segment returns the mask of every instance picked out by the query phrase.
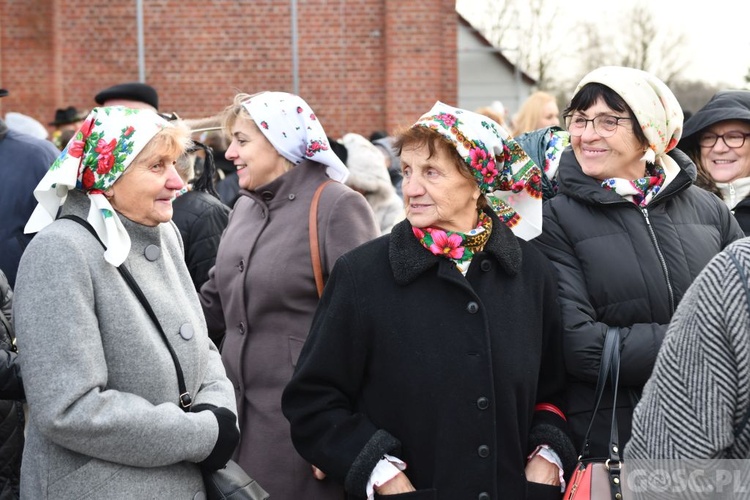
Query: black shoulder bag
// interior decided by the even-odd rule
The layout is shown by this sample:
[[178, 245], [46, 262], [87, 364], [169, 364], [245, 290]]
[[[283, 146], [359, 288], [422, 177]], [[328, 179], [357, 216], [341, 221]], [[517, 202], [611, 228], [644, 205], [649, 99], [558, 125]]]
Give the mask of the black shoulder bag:
[[[616, 411], [616, 407], [619, 378], [620, 354], [620, 341], [619, 328], [609, 326], [604, 342], [600, 367], [595, 394], [595, 402], [590, 423], [584, 438], [583, 448], [576, 467], [564, 494], [565, 500], [601, 500], [609, 498], [613, 500], [620, 500], [629, 498], [626, 492], [619, 441]], [[589, 436], [600, 405], [604, 390], [609, 378], [613, 395], [610, 439], [608, 459], [603, 460], [589, 457]]]
[[[268, 500], [269, 494], [233, 460], [229, 460], [224, 468], [214, 471], [202, 471], [208, 500]], [[123, 264], [116, 267], [141, 303], [162, 337], [173, 360], [178, 381], [179, 395], [179, 406], [186, 412], [190, 411], [192, 399], [186, 388], [183, 372], [178, 358], [150, 304], [135, 280]], [[105, 246], [89, 222], [82, 218], [74, 215], [64, 215], [59, 218], [73, 220], [86, 228], [106, 250]]]

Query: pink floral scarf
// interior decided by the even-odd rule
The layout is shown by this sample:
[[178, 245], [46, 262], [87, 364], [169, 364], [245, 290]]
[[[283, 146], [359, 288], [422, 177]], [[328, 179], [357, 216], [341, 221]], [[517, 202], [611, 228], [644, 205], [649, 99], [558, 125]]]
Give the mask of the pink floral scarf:
[[416, 227], [412, 228], [414, 234], [425, 248], [435, 255], [452, 260], [461, 272], [465, 273], [468, 266], [475, 253], [482, 250], [492, 230], [492, 220], [485, 213], [480, 213], [478, 225], [468, 233], [449, 231], [430, 227], [422, 229]]

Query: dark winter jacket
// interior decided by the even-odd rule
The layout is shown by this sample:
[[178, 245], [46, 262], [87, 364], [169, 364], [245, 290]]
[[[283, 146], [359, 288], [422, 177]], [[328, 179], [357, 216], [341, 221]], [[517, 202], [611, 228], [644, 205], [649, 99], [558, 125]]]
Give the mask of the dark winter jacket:
[[732, 211], [739, 224], [743, 231], [746, 236], [750, 236], [750, 196], [742, 200], [736, 205]]
[[[683, 167], [676, 177], [643, 209], [612, 191], [602, 188], [600, 182], [584, 174], [572, 151], [569, 147], [563, 154], [559, 170], [560, 192], [544, 206], [543, 234], [533, 241], [557, 267], [564, 334], [565, 361], [569, 377], [568, 398], [569, 423], [579, 450], [590, 419], [603, 342], [608, 325], [620, 328], [621, 352], [620, 390], [617, 403], [620, 445], [624, 446], [630, 435], [632, 410], [651, 371], [668, 324], [677, 305], [693, 280], [714, 255], [743, 234], [737, 222], [719, 198], [695, 186], [685, 168], [694, 169], [685, 155], [678, 151], [671, 155]], [[607, 389], [592, 434], [592, 456], [606, 456], [613, 394]]]
[[22, 406], [19, 400], [23, 399], [23, 389], [20, 371], [12, 341], [14, 337], [12, 330], [12, 299], [13, 293], [3, 272], [0, 269], [0, 313], [8, 322], [0, 321], [0, 399], [0, 457], [0, 500], [20, 498], [20, 476], [21, 458], [24, 442], [23, 430], [24, 422]]
[[40, 139], [8, 129], [0, 119], [0, 191], [0, 267], [5, 273], [12, 288], [14, 286], [17, 269], [22, 253], [32, 236], [23, 233], [24, 227], [36, 205], [33, 190], [60, 153], [50, 141]]
[[465, 278], [450, 260], [433, 255], [417, 241], [407, 220], [396, 225], [391, 234], [360, 246], [339, 259], [327, 284], [294, 375], [283, 395], [282, 408], [291, 425], [293, 443], [302, 456], [343, 485], [352, 498], [364, 497], [367, 480], [384, 452], [397, 456], [409, 464], [405, 473], [418, 491], [408, 498], [450, 500], [468, 498], [512, 499], [539, 498], [540, 491], [560, 498], [559, 486], [527, 485], [524, 473], [527, 454], [541, 443], [549, 443], [567, 464], [575, 461], [575, 452], [567, 436], [565, 420], [550, 411], [535, 411], [536, 404], [546, 402], [563, 408], [565, 381], [554, 271], [547, 259], [528, 243], [518, 239], [493, 216], [494, 228], [484, 251], [475, 255]]
[[[687, 152], [699, 162], [700, 156], [700, 148], [697, 142], [704, 130], [718, 123], [730, 120], [738, 120], [750, 122], [750, 91], [742, 90], [724, 90], [718, 92], [699, 110], [685, 122], [683, 132], [678, 147]], [[738, 203], [732, 210], [745, 234], [750, 236], [750, 199], [746, 198]], [[716, 188], [713, 180], [708, 179], [706, 189], [711, 190]], [[704, 167], [704, 175], [708, 174]], [[716, 194], [721, 196], [717, 189]]]
[[173, 203], [173, 220], [179, 229], [184, 243], [186, 264], [197, 291], [207, 281], [209, 271], [214, 265], [221, 236], [228, 223], [229, 208], [218, 199], [210, 194], [202, 191], [190, 191], [175, 199]]

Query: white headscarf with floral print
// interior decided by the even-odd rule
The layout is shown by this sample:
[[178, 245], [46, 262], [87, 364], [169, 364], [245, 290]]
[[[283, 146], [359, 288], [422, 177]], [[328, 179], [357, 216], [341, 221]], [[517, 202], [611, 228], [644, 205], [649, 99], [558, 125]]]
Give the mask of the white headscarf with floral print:
[[499, 218], [520, 238], [530, 240], [542, 233], [542, 194], [541, 171], [506, 129], [488, 117], [466, 110], [453, 107], [438, 101], [429, 112], [425, 114], [413, 125], [431, 129], [448, 139], [454, 146], [474, 176], [480, 189]]
[[283, 92], [264, 92], [254, 95], [242, 104], [263, 134], [280, 154], [296, 166], [307, 158], [325, 165], [327, 174], [330, 178], [344, 183], [350, 173], [346, 167], [331, 149], [325, 131], [309, 105], [299, 96]]
[[679, 166], [666, 153], [675, 148], [681, 136], [684, 118], [681, 106], [672, 92], [660, 79], [645, 71], [628, 67], [606, 66], [591, 71], [579, 82], [574, 95], [587, 83], [600, 83], [614, 90], [627, 104], [633, 112], [644, 134], [649, 141], [649, 145], [642, 159], [650, 163], [654, 163], [665, 168], [669, 177], [670, 172], [679, 171]]
[[130, 238], [113, 208], [103, 193], [115, 183], [145, 146], [161, 129], [171, 124], [151, 110], [140, 110], [117, 106], [94, 108], [34, 190], [34, 195], [39, 202], [25, 227], [25, 233], [35, 233], [53, 222], [70, 189], [77, 189], [87, 194], [92, 202], [87, 218], [107, 248], [104, 255], [105, 260], [115, 266], [123, 264], [130, 250]]

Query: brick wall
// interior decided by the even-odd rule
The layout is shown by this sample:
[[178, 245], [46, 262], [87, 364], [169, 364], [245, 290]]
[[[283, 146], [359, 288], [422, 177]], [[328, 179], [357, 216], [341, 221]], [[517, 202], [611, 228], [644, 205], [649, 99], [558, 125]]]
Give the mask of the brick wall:
[[[337, 137], [352, 131], [367, 135], [375, 129], [388, 129], [410, 124], [438, 99], [454, 103], [457, 95], [455, 1], [444, 0], [297, 0], [298, 28], [299, 93], [314, 108], [329, 135]], [[182, 117], [195, 118], [214, 114], [227, 106], [238, 89], [250, 93], [262, 90], [293, 91], [291, 17], [291, 0], [144, 0], [145, 80], [159, 90], [161, 111], [177, 111]], [[54, 115], [54, 109], [71, 105], [83, 110], [94, 106], [93, 96], [105, 86], [138, 79], [136, 0], [93, 0], [83, 3], [73, 0], [0, 0], [0, 87], [10, 89], [11, 95], [0, 100], [0, 116], [11, 110], [28, 114], [46, 124]]]

